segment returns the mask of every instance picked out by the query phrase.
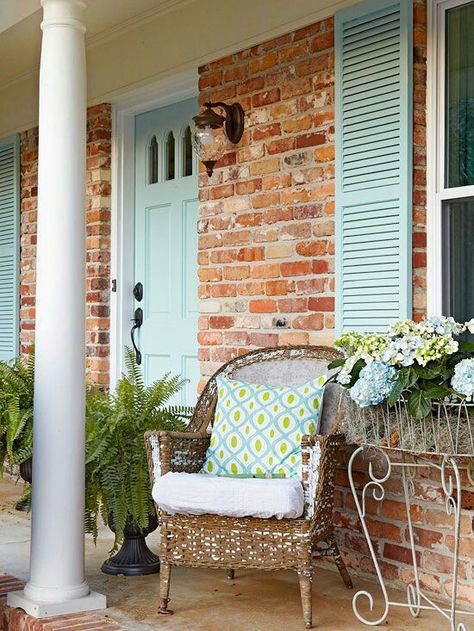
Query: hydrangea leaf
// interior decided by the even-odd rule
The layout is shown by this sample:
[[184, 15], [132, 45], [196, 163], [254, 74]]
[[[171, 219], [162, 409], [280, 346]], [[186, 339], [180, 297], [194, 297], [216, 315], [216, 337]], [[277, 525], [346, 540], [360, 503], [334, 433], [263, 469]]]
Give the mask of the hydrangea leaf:
[[425, 379], [433, 379], [437, 377], [443, 373], [444, 367], [441, 363], [437, 365], [425, 366], [421, 366], [415, 365], [414, 369], [419, 376]]
[[410, 389], [416, 384], [418, 377], [417, 373], [413, 367], [407, 367], [409, 368], [404, 368], [399, 371], [398, 377], [405, 390]]
[[366, 364], [364, 360], [360, 359], [355, 363], [355, 364], [351, 373], [351, 379], [349, 383], [348, 383], [346, 387], [350, 388], [351, 387], [355, 384], [359, 377], [359, 374]]
[[339, 367], [343, 365], [345, 365], [344, 364], [346, 360], [345, 358], [339, 358], [334, 360], [328, 364], [328, 369], [331, 370]]
[[411, 416], [415, 418], [421, 419], [427, 416], [431, 410], [431, 399], [427, 397], [425, 392], [419, 389], [416, 389], [409, 395], [408, 400], [408, 411]]
[[447, 387], [442, 385], [431, 384], [427, 384], [424, 388], [424, 393], [425, 391], [426, 396], [432, 399], [442, 399], [447, 396], [451, 394], [451, 389]]
[[393, 406], [399, 399], [402, 393], [405, 388], [400, 378], [400, 373], [393, 385], [393, 387], [388, 399], [389, 406]]

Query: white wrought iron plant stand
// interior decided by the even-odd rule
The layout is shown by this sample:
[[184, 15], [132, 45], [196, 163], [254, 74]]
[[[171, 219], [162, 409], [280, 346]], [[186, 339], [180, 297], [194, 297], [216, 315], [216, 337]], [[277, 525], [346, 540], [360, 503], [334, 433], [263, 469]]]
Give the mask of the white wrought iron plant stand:
[[[351, 456], [348, 467], [348, 472], [351, 489], [384, 600], [382, 614], [376, 620], [370, 620], [360, 613], [360, 600], [366, 597], [371, 613], [374, 608], [374, 598], [367, 590], [360, 590], [354, 595], [352, 603], [354, 613], [358, 620], [366, 625], [373, 626], [382, 624], [388, 616], [390, 607], [399, 607], [408, 608], [413, 617], [417, 618], [422, 610], [435, 610], [448, 621], [450, 631], [468, 631], [467, 625], [456, 620], [459, 615], [474, 616], [474, 611], [457, 610], [458, 565], [461, 513], [461, 479], [459, 467], [459, 457], [454, 455], [440, 454], [440, 461], [435, 462], [432, 458], [403, 450], [391, 449], [385, 447], [363, 444]], [[420, 583], [414, 533], [410, 508], [410, 498], [413, 493], [413, 479], [417, 469], [431, 467], [439, 470], [441, 485], [444, 495], [447, 514], [453, 517], [453, 530], [454, 540], [451, 601], [449, 607], [442, 607], [437, 604], [423, 592]], [[413, 567], [414, 580], [407, 586], [407, 602], [399, 602], [389, 599], [384, 580], [370, 536], [366, 521], [366, 501], [369, 494], [378, 502], [382, 502], [385, 496], [384, 485], [390, 478], [394, 469], [400, 469], [406, 510], [409, 538]], [[369, 458], [377, 455], [382, 461], [383, 474], [377, 474], [374, 470], [373, 461], [369, 459], [368, 468], [369, 481], [365, 484], [359, 496], [354, 482], [353, 471], [354, 462], [363, 451]], [[469, 481], [474, 487], [474, 459], [465, 457]], [[399, 454], [395, 459], [394, 454]]]

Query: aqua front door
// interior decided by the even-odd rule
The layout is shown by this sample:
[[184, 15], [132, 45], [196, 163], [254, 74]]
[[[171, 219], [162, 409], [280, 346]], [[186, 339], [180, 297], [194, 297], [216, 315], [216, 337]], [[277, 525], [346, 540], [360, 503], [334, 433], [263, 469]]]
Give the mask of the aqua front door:
[[142, 355], [142, 369], [147, 384], [168, 372], [181, 375], [189, 381], [181, 393], [172, 403], [195, 404], [199, 371], [197, 352], [197, 310], [198, 296], [197, 267], [197, 231], [198, 197], [197, 164], [192, 151], [189, 124], [197, 109], [196, 98], [180, 102], [136, 116], [135, 197], [135, 282], [143, 284], [143, 298], [134, 305], [143, 309], [143, 323], [138, 332], [137, 343]]

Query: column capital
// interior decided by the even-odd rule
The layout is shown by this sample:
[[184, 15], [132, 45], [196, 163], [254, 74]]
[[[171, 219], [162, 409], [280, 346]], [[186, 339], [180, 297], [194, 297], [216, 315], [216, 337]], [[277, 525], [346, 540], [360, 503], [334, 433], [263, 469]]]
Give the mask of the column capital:
[[66, 27], [71, 27], [79, 30], [85, 32], [86, 28], [83, 20], [84, 16], [84, 11], [86, 7], [86, 0], [41, 0], [41, 4], [43, 8], [43, 19], [41, 26], [43, 31], [48, 28], [57, 26]]

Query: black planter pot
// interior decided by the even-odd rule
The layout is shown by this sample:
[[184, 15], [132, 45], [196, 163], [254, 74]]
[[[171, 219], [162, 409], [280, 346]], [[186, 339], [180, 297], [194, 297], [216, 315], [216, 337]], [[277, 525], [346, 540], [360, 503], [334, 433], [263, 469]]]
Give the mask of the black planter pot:
[[[146, 543], [145, 537], [156, 529], [158, 525], [156, 514], [150, 515], [147, 528], [141, 529], [129, 523], [128, 522], [124, 530], [124, 540], [121, 548], [118, 553], [103, 563], [101, 568], [102, 572], [112, 575], [118, 575], [135, 576], [152, 574], [160, 572], [160, 561], [158, 556], [151, 552]], [[114, 533], [113, 524], [109, 518], [109, 526]]]
[[[26, 482], [30, 484], [32, 483], [32, 458], [29, 458], [28, 460], [20, 464], [20, 475], [22, 479]], [[17, 511], [27, 512], [29, 508], [29, 502], [26, 500], [20, 500], [15, 507]]]

